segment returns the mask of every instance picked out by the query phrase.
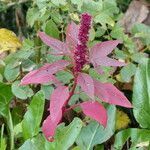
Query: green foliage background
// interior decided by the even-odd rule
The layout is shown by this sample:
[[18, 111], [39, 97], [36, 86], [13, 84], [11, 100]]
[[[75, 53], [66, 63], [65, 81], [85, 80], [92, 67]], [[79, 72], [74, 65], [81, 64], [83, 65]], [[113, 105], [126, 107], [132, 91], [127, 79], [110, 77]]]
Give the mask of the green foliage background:
[[[149, 144], [150, 138], [150, 63], [149, 57], [150, 47], [150, 27], [144, 24], [135, 24], [130, 34], [125, 34], [125, 30], [119, 23], [119, 21], [128, 7], [130, 0], [63, 0], [33, 0], [28, 1], [0, 1], [0, 28], [6, 28], [15, 32], [23, 41], [23, 45], [21, 49], [14, 53], [8, 53], [6, 57], [0, 60], [0, 134], [0, 150], [10, 149], [29, 150], [59, 150], [66, 150], [70, 149], [75, 150], [109, 149], [111, 146], [118, 150], [125, 149], [131, 149], [150, 148]], [[112, 57], [125, 61], [128, 65], [121, 68], [117, 68], [111, 75], [108, 73], [114, 70], [110, 67], [104, 67], [104, 74], [101, 76], [91, 68], [89, 72], [92, 77], [104, 82], [109, 82], [113, 83], [121, 90], [122, 90], [133, 104], [133, 109], [126, 109], [113, 106], [106, 106], [108, 111], [109, 118], [108, 125], [105, 129], [100, 125], [94, 121], [86, 119], [82, 120], [76, 116], [73, 121], [65, 124], [63, 122], [57, 129], [55, 142], [49, 143], [44, 137], [41, 131], [41, 123], [47, 114], [45, 113], [47, 105], [49, 101], [49, 97], [54, 88], [51, 84], [47, 84], [39, 86], [19, 86], [20, 81], [26, 73], [41, 66], [46, 62], [53, 62], [62, 58], [62, 56], [57, 57], [47, 54], [51, 49], [44, 45], [36, 35], [39, 30], [42, 30], [52, 37], [65, 41], [65, 32], [67, 24], [72, 20], [79, 24], [79, 17], [82, 12], [88, 12], [93, 15], [93, 27], [90, 32], [90, 39], [89, 46], [97, 42], [115, 39], [121, 40], [124, 43], [112, 53]], [[127, 113], [131, 121], [127, 129], [116, 129], [115, 123], [116, 115], [116, 109], [119, 109]], [[62, 71], [57, 74], [58, 79], [68, 85], [72, 79], [72, 75], [66, 71]], [[82, 93], [74, 96], [69, 103], [73, 104], [80, 99], [84, 101], [87, 97]], [[141, 52], [135, 42], [137, 38], [142, 42], [144, 48]], [[127, 86], [132, 88], [125, 88]], [[143, 142], [147, 143], [142, 145]]]

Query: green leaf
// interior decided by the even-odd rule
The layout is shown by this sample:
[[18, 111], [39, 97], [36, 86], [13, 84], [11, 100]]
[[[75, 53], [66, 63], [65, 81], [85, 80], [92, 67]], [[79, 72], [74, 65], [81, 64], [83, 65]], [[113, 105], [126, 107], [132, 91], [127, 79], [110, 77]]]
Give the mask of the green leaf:
[[6, 150], [7, 144], [6, 143], [6, 139], [4, 137], [4, 123], [1, 128], [1, 132], [0, 141], [0, 150]]
[[139, 52], [135, 53], [131, 56], [131, 58], [132, 60], [138, 63], [142, 63], [143, 61], [146, 57], [145, 53]]
[[29, 9], [27, 13], [27, 17], [26, 18], [29, 26], [30, 24], [31, 28], [34, 24], [36, 20], [37, 21], [38, 20], [40, 16], [40, 12], [38, 8], [29, 8]]
[[125, 82], [130, 82], [132, 76], [135, 74], [136, 70], [136, 65], [135, 65], [131, 63], [121, 69], [120, 73], [122, 81]]
[[30, 105], [29, 106], [27, 111], [24, 116], [23, 122], [22, 123], [23, 135], [25, 139], [31, 138], [36, 135], [38, 134], [40, 126], [41, 121], [43, 114], [44, 109], [45, 97], [43, 92], [41, 91], [39, 91], [33, 98]]
[[130, 129], [126, 129], [122, 131], [120, 131], [120, 132], [116, 134], [115, 139], [114, 147], [118, 150], [121, 150], [126, 141], [130, 138], [131, 138], [130, 142], [132, 143], [131, 145], [132, 149], [134, 146], [135, 148], [137, 144], [141, 142], [144, 142], [149, 141], [150, 137], [150, 130], [143, 129], [129, 128]]
[[57, 73], [57, 77], [59, 81], [64, 82], [62, 83], [66, 84], [70, 83], [70, 80], [73, 79], [73, 75], [70, 73], [65, 71], [61, 71]]
[[103, 27], [104, 26], [107, 24], [111, 26], [114, 26], [115, 23], [113, 19], [108, 15], [104, 12], [100, 12], [99, 14], [95, 16], [94, 20], [96, 23], [100, 23]]
[[83, 4], [81, 8], [82, 10], [82, 12], [87, 12], [94, 16], [99, 13], [102, 9], [102, 3], [103, 5], [102, 0], [100, 0], [96, 2], [92, 0], [83, 0]]
[[39, 135], [31, 139], [26, 140], [24, 143], [18, 150], [41, 150], [41, 148], [44, 150], [49, 150], [51, 149], [46, 149], [45, 147], [45, 143], [49, 141], [45, 141], [47, 140], [45, 139], [44, 138], [40, 133]]
[[19, 83], [20, 85], [20, 81], [15, 81], [12, 85], [12, 93], [17, 97], [20, 99], [27, 99], [29, 97], [33, 96], [34, 93], [33, 93], [32, 89], [28, 86], [20, 86]]
[[106, 141], [114, 134], [115, 128], [115, 120], [114, 122], [115, 118], [116, 110], [115, 105], [114, 107], [113, 105], [108, 107], [108, 120], [107, 127], [104, 129], [98, 122], [92, 121], [90, 124], [83, 128], [82, 129], [80, 134], [76, 141], [77, 141], [78, 146], [80, 146], [82, 150], [92, 150], [95, 145], [100, 144]]
[[41, 150], [41, 148], [42, 146], [44, 150], [67, 150], [72, 146], [80, 132], [82, 127], [82, 122], [79, 118], [75, 118], [68, 126], [64, 126], [64, 124], [59, 125], [57, 129], [54, 142], [51, 143], [46, 140], [42, 135], [39, 135], [31, 139], [29, 139], [18, 149], [21, 150]]
[[50, 99], [50, 95], [51, 95], [54, 89], [54, 87], [50, 85], [41, 85], [41, 90], [44, 92], [45, 96], [45, 97], [48, 101]]
[[111, 77], [110, 79], [110, 72], [113, 71], [111, 67], [101, 67], [102, 71], [103, 69], [103, 74], [99, 74], [97, 71], [94, 70], [96, 69], [90, 68], [89, 72], [90, 76], [100, 81], [101, 82], [106, 82], [115, 83], [115, 79], [114, 81]]
[[103, 11], [105, 11], [105, 13], [111, 16], [115, 15], [113, 14], [118, 14], [119, 10], [118, 6], [117, 8], [117, 4], [116, 0], [104, 0], [103, 5]]
[[0, 115], [4, 116], [2, 117], [7, 117], [8, 115], [9, 108], [9, 104], [11, 100], [13, 95], [12, 94], [10, 85], [7, 85], [3, 83], [0, 83]]
[[150, 27], [144, 24], [135, 24], [132, 29], [131, 32], [132, 30], [132, 35], [133, 33], [135, 37], [138, 37], [142, 39], [140, 40], [142, 40], [144, 44], [149, 45], [150, 43]]
[[54, 23], [52, 19], [48, 21], [47, 22], [45, 26], [45, 31], [49, 36], [59, 39], [59, 31], [56, 24]]
[[62, 5], [66, 5], [66, 0], [51, 0], [51, 2], [57, 6]]
[[150, 109], [150, 76], [150, 70], [149, 72], [150, 66], [150, 59], [146, 59], [142, 61], [144, 62], [140, 64], [135, 75], [133, 90], [133, 109], [134, 115], [137, 121], [143, 129], [144, 128], [150, 128], [150, 117], [149, 113]]
[[13, 62], [15, 61], [11, 62], [5, 67], [4, 74], [4, 76], [8, 82], [9, 80], [10, 82], [15, 80], [19, 74], [19, 70], [21, 70], [19, 68], [20, 62], [17, 61]]
[[81, 130], [82, 126], [82, 121], [78, 118], [74, 118], [74, 119], [69, 125], [65, 127], [66, 126], [61, 126], [57, 129], [56, 133], [55, 142], [54, 141], [55, 146], [54, 150], [68, 150], [71, 145], [73, 145], [73, 144], [75, 141]]
[[89, 41], [93, 41], [95, 37], [96, 32], [95, 32], [94, 28], [91, 28], [89, 34]]
[[77, 5], [77, 8], [80, 12], [81, 10], [81, 8], [83, 4], [83, 0], [71, 0], [72, 3], [76, 5]]

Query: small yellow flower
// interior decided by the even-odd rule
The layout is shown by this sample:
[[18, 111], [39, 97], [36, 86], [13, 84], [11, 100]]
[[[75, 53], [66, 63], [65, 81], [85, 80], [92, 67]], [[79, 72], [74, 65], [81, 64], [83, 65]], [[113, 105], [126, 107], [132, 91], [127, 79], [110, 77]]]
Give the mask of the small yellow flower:
[[116, 118], [116, 130], [118, 130], [127, 128], [130, 123], [131, 123], [130, 119], [127, 114], [122, 111], [118, 110], [117, 109]]
[[7, 29], [3, 28], [1, 28], [0, 31], [0, 52], [9, 51], [14, 52], [23, 45], [21, 43], [19, 40], [15, 34], [15, 33]]

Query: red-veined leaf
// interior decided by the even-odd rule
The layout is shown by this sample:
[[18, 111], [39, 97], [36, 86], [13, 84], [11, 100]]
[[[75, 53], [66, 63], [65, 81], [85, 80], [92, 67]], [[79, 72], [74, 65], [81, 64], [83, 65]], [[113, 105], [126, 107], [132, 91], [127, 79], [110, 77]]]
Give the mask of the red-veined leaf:
[[56, 78], [52, 75], [59, 71], [64, 69], [68, 64], [69, 66], [69, 62], [68, 62], [64, 60], [59, 60], [51, 64], [46, 64], [42, 67], [36, 70], [34, 70], [29, 73], [21, 80], [21, 84], [20, 85], [34, 84], [45, 83], [52, 81], [56, 81]]
[[62, 117], [62, 109], [69, 96], [69, 91], [68, 87], [64, 86], [60, 86], [56, 88], [51, 95], [50, 100], [50, 110], [51, 120], [54, 121], [56, 120], [56, 118]]
[[67, 26], [66, 35], [66, 42], [68, 46], [71, 50], [75, 50], [74, 49], [76, 46], [78, 42], [78, 38], [79, 26], [77, 25], [73, 22], [72, 22]]
[[94, 80], [95, 94], [95, 95], [103, 101], [108, 103], [121, 106], [131, 108], [132, 106], [131, 104], [121, 91], [118, 90], [115, 86], [110, 83], [102, 83], [98, 81]]
[[96, 101], [86, 101], [88, 102], [84, 102], [80, 104], [80, 105], [82, 109], [84, 114], [90, 117], [95, 120], [101, 124], [105, 127], [106, 127], [107, 123], [107, 112], [105, 108], [102, 106], [104, 105], [102, 105]]
[[69, 55], [70, 53], [70, 52], [66, 43], [62, 42], [61, 41], [51, 37], [47, 35], [43, 32], [38, 32], [38, 35], [45, 44], [49, 46], [54, 50], [53, 53], [54, 54]]
[[80, 73], [78, 76], [77, 81], [77, 83], [80, 87], [81, 85], [81, 89], [91, 98], [94, 99], [94, 85], [93, 80], [89, 75], [84, 73]]

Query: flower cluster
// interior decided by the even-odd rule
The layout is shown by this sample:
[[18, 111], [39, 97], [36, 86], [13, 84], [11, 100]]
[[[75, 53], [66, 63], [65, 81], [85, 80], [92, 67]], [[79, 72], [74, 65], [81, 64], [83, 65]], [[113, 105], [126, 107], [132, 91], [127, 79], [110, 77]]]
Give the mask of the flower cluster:
[[75, 71], [76, 72], [80, 72], [83, 67], [86, 63], [88, 58], [88, 50], [87, 46], [89, 31], [91, 27], [91, 17], [92, 19], [91, 15], [87, 14], [89, 13], [85, 13], [81, 15], [81, 24], [79, 30], [78, 39], [78, 43], [75, 50], [74, 51], [75, 69], [74, 67]]

